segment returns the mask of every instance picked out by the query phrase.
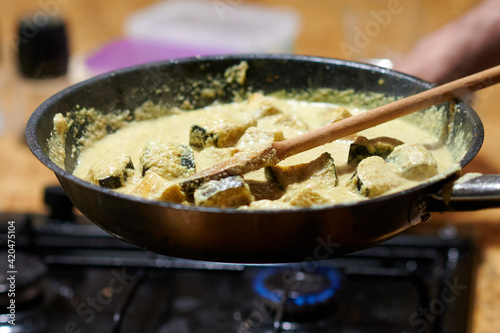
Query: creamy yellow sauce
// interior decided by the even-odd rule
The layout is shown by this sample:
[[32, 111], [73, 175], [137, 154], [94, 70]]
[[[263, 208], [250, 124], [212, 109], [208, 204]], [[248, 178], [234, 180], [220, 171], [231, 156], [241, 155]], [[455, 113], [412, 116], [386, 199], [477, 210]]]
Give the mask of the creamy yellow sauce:
[[[279, 99], [255, 94], [244, 102], [210, 106], [197, 110], [174, 112], [156, 119], [129, 122], [114, 133], [107, 135], [80, 153], [74, 176], [96, 183], [95, 176], [98, 165], [110, 165], [119, 160], [124, 163], [123, 156], [130, 157], [134, 170], [128, 168], [123, 186], [118, 186], [115, 190], [127, 194], [143, 196], [150, 199], [171, 201], [192, 205], [197, 203], [191, 194], [183, 195], [177, 185], [181, 179], [190, 175], [180, 172], [178, 178], [151, 175], [153, 168], [145, 171], [143, 154], [146, 146], [152, 142], [180, 143], [190, 147], [190, 134], [193, 125], [220, 130], [219, 147], [208, 139], [206, 147], [191, 147], [195, 163], [195, 169], [185, 169], [192, 173], [198, 172], [240, 151], [254, 148], [259, 145], [289, 138], [360, 112], [365, 110], [331, 104]], [[251, 194], [245, 192], [244, 205], [235, 205], [245, 209], [267, 209], [301, 207], [319, 204], [332, 204], [371, 198], [376, 191], [363, 192], [358, 182], [353, 181], [353, 176], [356, 172], [356, 166], [348, 166], [347, 161], [350, 145], [357, 136], [363, 136], [369, 139], [380, 137], [396, 138], [407, 145], [417, 144], [422, 145], [429, 151], [439, 174], [454, 165], [450, 154], [439, 142], [438, 138], [402, 119], [397, 119], [351, 136], [288, 158], [279, 164], [287, 173], [286, 167], [311, 162], [327, 151], [333, 159], [337, 178], [335, 183], [320, 177], [330, 177], [315, 173], [311, 178], [284, 185], [269, 177], [269, 170], [260, 169], [243, 176]], [[397, 191], [417, 185], [419, 181], [407, 177], [392, 163], [371, 159], [358, 168], [369, 173], [381, 163], [394, 173], [395, 181], [389, 180], [384, 183], [385, 188], [377, 196]], [[198, 203], [209, 205], [206, 200]], [[227, 135], [223, 141], [222, 134]]]

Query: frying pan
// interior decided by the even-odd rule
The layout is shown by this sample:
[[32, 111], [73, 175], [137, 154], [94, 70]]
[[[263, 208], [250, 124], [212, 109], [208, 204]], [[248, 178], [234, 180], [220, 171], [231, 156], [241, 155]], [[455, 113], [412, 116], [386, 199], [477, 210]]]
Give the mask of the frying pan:
[[[457, 172], [442, 174], [428, 182], [404, 191], [361, 202], [296, 209], [244, 211], [240, 210], [185, 206], [163, 202], [155, 202], [125, 195], [89, 183], [72, 176], [78, 154], [69, 153], [88, 124], [82, 123], [66, 138], [66, 152], [65, 169], [58, 167], [48, 156], [48, 141], [53, 125], [53, 118], [56, 113], [65, 114], [79, 106], [83, 108], [94, 108], [104, 113], [120, 110], [132, 110], [149, 100], [171, 106], [180, 106], [186, 98], [196, 108], [214, 103], [214, 98], [200, 95], [200, 84], [209, 86], [222, 77], [226, 69], [245, 60], [249, 66], [244, 84], [226, 83], [215, 98], [219, 102], [232, 101], [235, 89], [240, 92], [259, 91], [269, 93], [281, 90], [294, 91], [323, 88], [350, 89], [360, 92], [384, 93], [388, 96], [403, 97], [431, 88], [432, 84], [404, 74], [375, 66], [341, 60], [293, 55], [230, 55], [181, 59], [141, 65], [104, 74], [67, 88], [48, 99], [35, 110], [28, 122], [26, 132], [28, 145], [36, 157], [54, 172], [66, 193], [80, 211], [101, 228], [125, 241], [161, 254], [199, 260], [246, 263], [274, 263], [324, 259], [369, 247], [395, 236], [411, 226], [428, 219], [430, 212], [436, 211], [481, 209], [500, 206], [500, 183], [497, 175], [482, 176], [456, 185]], [[483, 125], [472, 108], [460, 99], [440, 106], [434, 129], [451, 151], [455, 161], [463, 167], [478, 153], [483, 140]], [[405, 117], [419, 127], [423, 115], [429, 110]]]

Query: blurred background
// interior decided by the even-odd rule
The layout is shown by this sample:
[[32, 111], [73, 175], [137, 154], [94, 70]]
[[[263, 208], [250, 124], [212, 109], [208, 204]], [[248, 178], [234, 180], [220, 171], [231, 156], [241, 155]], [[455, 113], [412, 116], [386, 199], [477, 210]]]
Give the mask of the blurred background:
[[[45, 99], [66, 86], [106, 71], [143, 62], [179, 57], [208, 54], [252, 52], [293, 53], [374, 62], [384, 65], [390, 65], [410, 49], [419, 38], [463, 14], [480, 1], [474, 0], [313, 0], [202, 0], [196, 1], [116, 0], [1, 0], [0, 8], [0, 212], [41, 212], [45, 210], [42, 197], [44, 187], [57, 183], [55, 176], [32, 156], [23, 140], [25, 122], [33, 110]], [[500, 283], [495, 282], [500, 275], [500, 224], [499, 209], [479, 212], [437, 215], [428, 223], [469, 223], [477, 226], [476, 230], [483, 245], [482, 258], [477, 288], [478, 295], [474, 320], [474, 332], [498, 332], [500, 318], [497, 301], [500, 297]], [[497, 144], [500, 140], [500, 114], [497, 109], [500, 88], [493, 88], [480, 98], [475, 99], [474, 106], [485, 124], [486, 139], [482, 150], [466, 170], [487, 173], [500, 173], [500, 156], [497, 152]], [[39, 31], [47, 31], [47, 40], [39, 41], [43, 46], [51, 37], [57, 54], [37, 54], [39, 45], [28, 45], [29, 36]], [[48, 66], [43, 72], [38, 61], [45, 56]]]

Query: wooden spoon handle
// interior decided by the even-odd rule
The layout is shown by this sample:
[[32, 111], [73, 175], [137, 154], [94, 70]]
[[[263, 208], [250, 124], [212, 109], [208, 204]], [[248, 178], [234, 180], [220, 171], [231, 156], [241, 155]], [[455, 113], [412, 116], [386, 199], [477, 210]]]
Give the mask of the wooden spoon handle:
[[346, 136], [406, 115], [453, 99], [493, 85], [500, 82], [500, 66], [497, 66], [465, 77], [399, 100], [366, 112], [361, 113], [343, 120], [283, 141], [273, 143], [278, 159], [282, 160], [288, 157], [330, 142]]

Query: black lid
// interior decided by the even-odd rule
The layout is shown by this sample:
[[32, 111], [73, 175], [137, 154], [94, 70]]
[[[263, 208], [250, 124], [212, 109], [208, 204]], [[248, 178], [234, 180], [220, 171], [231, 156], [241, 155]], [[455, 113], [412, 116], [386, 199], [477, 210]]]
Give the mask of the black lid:
[[29, 78], [38, 79], [59, 77], [66, 74], [68, 65], [69, 54], [67, 36], [65, 24], [62, 19], [48, 16], [44, 13], [39, 13], [27, 18], [21, 19], [19, 23], [18, 40], [18, 51], [19, 69], [22, 76]]

